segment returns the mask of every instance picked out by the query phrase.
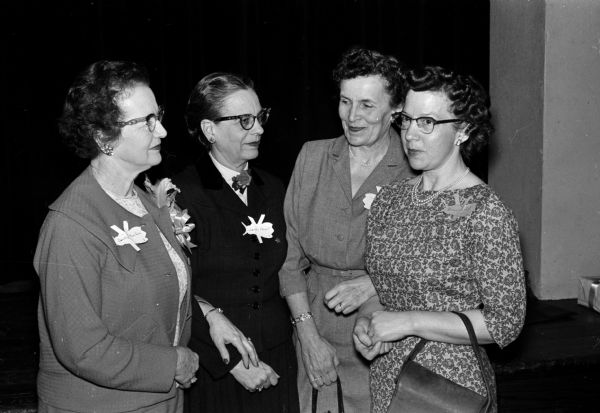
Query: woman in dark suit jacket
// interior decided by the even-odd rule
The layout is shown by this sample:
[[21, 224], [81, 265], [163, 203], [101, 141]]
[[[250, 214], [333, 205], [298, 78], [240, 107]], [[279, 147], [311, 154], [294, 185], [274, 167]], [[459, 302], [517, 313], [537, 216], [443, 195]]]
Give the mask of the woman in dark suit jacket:
[[264, 124], [268, 121], [269, 109], [262, 107], [250, 81], [228, 73], [213, 73], [203, 78], [192, 91], [186, 111], [186, 119], [190, 134], [201, 142], [209, 151], [200, 155], [196, 162], [173, 179], [182, 192], [178, 201], [190, 214], [195, 225], [191, 240], [197, 245], [192, 254], [193, 291], [222, 309], [227, 316], [253, 343], [260, 360], [247, 368], [243, 366], [236, 351], [229, 351], [230, 359], [225, 360], [212, 344], [200, 306], [194, 306], [190, 347], [199, 353], [201, 368], [197, 374], [198, 382], [190, 389], [189, 410], [195, 412], [298, 412], [296, 381], [297, 368], [287, 307], [279, 293], [278, 271], [284, 261], [287, 248], [283, 212], [284, 187], [277, 178], [257, 168], [248, 169], [248, 161], [257, 157]]

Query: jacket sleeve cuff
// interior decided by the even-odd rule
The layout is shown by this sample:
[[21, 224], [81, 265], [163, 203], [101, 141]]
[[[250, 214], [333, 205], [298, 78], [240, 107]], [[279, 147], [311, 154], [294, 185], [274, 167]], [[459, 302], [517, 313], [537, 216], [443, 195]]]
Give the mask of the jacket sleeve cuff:
[[307, 290], [306, 276], [303, 271], [297, 271], [291, 272], [283, 270], [279, 271], [280, 290], [280, 294], [283, 298], [297, 293], [306, 292]]

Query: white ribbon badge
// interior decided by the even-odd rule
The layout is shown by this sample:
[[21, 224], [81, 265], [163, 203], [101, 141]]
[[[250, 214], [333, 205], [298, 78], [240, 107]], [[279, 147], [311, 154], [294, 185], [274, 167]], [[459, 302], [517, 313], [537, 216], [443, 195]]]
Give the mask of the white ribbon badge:
[[132, 246], [136, 251], [140, 251], [140, 248], [136, 245], [139, 243], [144, 243], [148, 241], [146, 236], [146, 232], [143, 231], [139, 225], [130, 229], [127, 221], [123, 221], [123, 230], [116, 225], [112, 225], [111, 228], [119, 234], [113, 238], [117, 246], [122, 246], [128, 244]]
[[250, 224], [246, 225], [242, 222], [245, 229], [244, 235], [255, 235], [258, 239], [259, 243], [262, 243], [262, 238], [271, 238], [274, 231], [272, 223], [268, 222], [263, 222], [266, 214], [261, 214], [258, 222], [255, 222], [253, 218], [249, 216]]

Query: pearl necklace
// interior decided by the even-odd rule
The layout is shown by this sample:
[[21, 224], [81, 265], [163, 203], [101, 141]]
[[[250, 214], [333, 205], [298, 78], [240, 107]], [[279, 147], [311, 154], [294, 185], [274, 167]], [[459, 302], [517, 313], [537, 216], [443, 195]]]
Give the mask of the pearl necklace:
[[447, 190], [458, 184], [467, 176], [471, 169], [467, 168], [465, 172], [457, 179], [446, 186], [437, 191], [433, 191], [433, 193], [425, 198], [419, 199], [418, 196], [418, 189], [423, 179], [423, 175], [421, 174], [417, 182], [413, 186], [411, 193], [411, 202], [417, 206], [421, 206], [426, 204], [430, 202], [439, 196], [442, 192]]

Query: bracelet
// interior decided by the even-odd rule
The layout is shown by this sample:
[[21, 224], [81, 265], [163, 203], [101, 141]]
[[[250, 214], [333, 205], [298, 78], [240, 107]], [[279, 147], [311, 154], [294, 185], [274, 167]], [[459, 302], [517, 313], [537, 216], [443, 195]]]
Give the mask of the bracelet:
[[205, 319], [211, 312], [215, 311], [219, 313], [223, 313], [223, 310], [221, 308], [217, 307], [213, 307], [213, 308], [207, 311], [204, 315]]
[[313, 316], [311, 312], [307, 312], [299, 315], [291, 320], [291, 324], [295, 326], [296, 325], [309, 319], [313, 318]]

